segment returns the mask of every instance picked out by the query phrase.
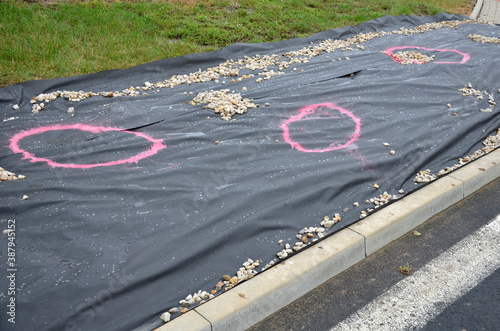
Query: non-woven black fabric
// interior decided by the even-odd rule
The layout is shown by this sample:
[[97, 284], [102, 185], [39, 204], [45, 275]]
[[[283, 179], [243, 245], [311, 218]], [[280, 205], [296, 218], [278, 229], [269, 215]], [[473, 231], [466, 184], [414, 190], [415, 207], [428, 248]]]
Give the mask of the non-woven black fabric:
[[[500, 27], [480, 24], [464, 24], [455, 29], [444, 28], [419, 34], [386, 36], [364, 43], [365, 51], [325, 53], [305, 63], [291, 65], [286, 74], [256, 84], [255, 78], [227, 84], [212, 82], [178, 86], [139, 96], [111, 98], [95, 97], [76, 103], [59, 98], [38, 114], [32, 114], [29, 100], [36, 95], [57, 90], [114, 91], [167, 79], [176, 74], [186, 74], [246, 56], [286, 53], [326, 39], [344, 39], [361, 32], [386, 31], [464, 17], [440, 14], [431, 17], [389, 16], [354, 26], [326, 31], [304, 39], [295, 39], [276, 43], [236, 44], [219, 51], [157, 61], [124, 70], [112, 70], [84, 76], [21, 83], [0, 89], [0, 118], [20, 117], [0, 124], [0, 165], [10, 171], [27, 176], [26, 180], [0, 182], [0, 218], [4, 226], [7, 219], [16, 219], [16, 325], [12, 325], [3, 313], [1, 329], [36, 330], [126, 330], [158, 326], [160, 314], [198, 290], [210, 291], [225, 273], [233, 275], [248, 258], [270, 262], [282, 248], [277, 240], [294, 245], [296, 232], [305, 227], [318, 226], [324, 215], [342, 214], [342, 221], [334, 226], [332, 233], [357, 221], [362, 207], [353, 208], [353, 201], [363, 202], [385, 191], [395, 195], [400, 188], [408, 192], [418, 188], [412, 180], [416, 172], [427, 169], [435, 173], [482, 146], [481, 142], [500, 127], [500, 105], [489, 114], [478, 110], [488, 106], [486, 97], [481, 102], [458, 91], [470, 82], [477, 90], [495, 92], [500, 88], [500, 44], [479, 44], [466, 37], [472, 33], [500, 38]], [[262, 105], [230, 122], [222, 121], [210, 110], [188, 104], [199, 92], [224, 88], [234, 90]], [[135, 162], [83, 169], [58, 167], [44, 161], [32, 162], [10, 148], [11, 139], [20, 132], [58, 125], [81, 125], [120, 128], [127, 131], [52, 130], [27, 136], [19, 141], [19, 148], [59, 164], [106, 164], [140, 155], [154, 145], [139, 133], [166, 144], [155, 154]], [[454, 52], [436, 53], [436, 61], [426, 64], [400, 65], [381, 52], [395, 46], [417, 46], [432, 49], [454, 49], [471, 56], [465, 64], [436, 62], [458, 62], [463, 58]], [[7, 305], [8, 278], [0, 277], [2, 306]], [[301, 109], [317, 104], [316, 112], [293, 121]], [[291, 139], [300, 145], [287, 144], [282, 124], [287, 123]], [[348, 146], [321, 153], [313, 151], [344, 145]], [[6, 261], [7, 250], [4, 236], [1, 254]], [[65, 111], [72, 106], [76, 108], [73, 118]], [[355, 118], [359, 119], [359, 138], [356, 134]], [[350, 60], [331, 61], [348, 56]]]

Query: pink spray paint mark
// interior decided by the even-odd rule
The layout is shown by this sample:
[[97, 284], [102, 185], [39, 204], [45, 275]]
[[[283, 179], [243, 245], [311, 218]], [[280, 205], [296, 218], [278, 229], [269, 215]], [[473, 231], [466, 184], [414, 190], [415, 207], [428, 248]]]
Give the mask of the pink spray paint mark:
[[[291, 117], [281, 124], [281, 128], [283, 129], [283, 135], [284, 141], [290, 144], [294, 148], [302, 152], [313, 153], [320, 153], [332, 151], [344, 148], [348, 146], [354, 142], [359, 138], [361, 130], [361, 120], [355, 116], [350, 112], [344, 109], [339, 107], [332, 103], [325, 103], [321, 104], [310, 105], [300, 109], [298, 114]], [[330, 144], [329, 147], [322, 149], [309, 149], [305, 148], [297, 142], [293, 141], [290, 136], [289, 124], [294, 122], [303, 120], [307, 116], [314, 113], [321, 108], [327, 108], [337, 110], [341, 113], [346, 115], [354, 121], [355, 125], [355, 131], [350, 136], [350, 140], [342, 145], [337, 145], [334, 143]]]
[[[160, 150], [166, 148], [166, 144], [163, 144], [163, 140], [153, 138], [141, 132], [133, 132], [118, 128], [93, 126], [84, 124], [73, 124], [69, 125], [54, 125], [31, 129], [32, 130], [23, 131], [13, 136], [10, 140], [10, 147], [14, 153], [22, 153], [25, 159], [30, 159], [30, 162], [47, 162], [48, 166], [55, 167], [71, 168], [80, 169], [87, 169], [96, 167], [111, 166], [129, 163], [136, 163], [140, 160], [156, 154]], [[117, 160], [103, 163], [87, 164], [76, 164], [72, 163], [66, 164], [55, 162], [49, 159], [37, 157], [31, 153], [20, 148], [19, 145], [20, 140], [33, 135], [44, 133], [50, 131], [58, 131], [61, 130], [76, 130], [85, 131], [93, 133], [116, 131], [133, 134], [153, 143], [149, 149], [139, 154], [126, 159]]]
[[[462, 60], [459, 62], [448, 62], [444, 61], [442, 62], [438, 61], [434, 61], [434, 63], [450, 64], [455, 63], [461, 64], [465, 63], [470, 59], [470, 55], [467, 53], [463, 53], [456, 50], [450, 49], [432, 49], [423, 47], [407, 46], [400, 46], [396, 47], [390, 48], [384, 51], [384, 53], [392, 58], [395, 62], [400, 63], [402, 62], [394, 57], [393, 51], [395, 50], [406, 49], [421, 49], [429, 51], [448, 52], [454, 52], [463, 56]], [[425, 62], [414, 60], [410, 60], [410, 62], [419, 64], [423, 64]]]

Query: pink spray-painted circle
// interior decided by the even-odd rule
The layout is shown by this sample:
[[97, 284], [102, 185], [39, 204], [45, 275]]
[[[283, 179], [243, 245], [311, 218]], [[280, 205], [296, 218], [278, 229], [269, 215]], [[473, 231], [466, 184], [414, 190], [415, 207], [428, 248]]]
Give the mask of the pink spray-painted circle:
[[[463, 53], [459, 51], [452, 49], [433, 49], [424, 47], [410, 46], [396, 46], [398, 47], [393, 47], [388, 49], [384, 51], [384, 53], [392, 58], [395, 62], [400, 63], [402, 62], [394, 57], [393, 51], [395, 50], [408, 49], [420, 49], [429, 51], [446, 52], [453, 52], [458, 54], [462, 56], [462, 60], [460, 61], [433, 61], [434, 63], [449, 64], [455, 63], [460, 64], [466, 63], [470, 58], [470, 55], [467, 53]], [[410, 60], [410, 62], [418, 64], [422, 64], [425, 62], [414, 60]]]
[[[280, 125], [283, 130], [283, 137], [285, 142], [289, 143], [292, 147], [302, 152], [313, 153], [320, 153], [332, 151], [344, 148], [355, 142], [359, 138], [361, 130], [361, 120], [348, 111], [331, 103], [323, 103], [321, 104], [316, 104], [307, 106], [300, 109], [298, 114], [289, 118]], [[292, 140], [290, 133], [289, 125], [292, 123], [303, 120], [307, 116], [314, 113], [320, 108], [326, 108], [339, 111], [342, 114], [346, 115], [354, 122], [355, 126], [354, 132], [350, 136], [350, 140], [343, 144], [331, 143], [327, 148], [319, 149], [309, 149], [304, 147], [299, 143]]]
[[[28, 159], [32, 162], [45, 162], [52, 167], [58, 167], [80, 169], [87, 169], [97, 167], [111, 166], [129, 163], [136, 163], [140, 160], [151, 156], [155, 154], [160, 150], [166, 148], [166, 144], [163, 144], [163, 140], [153, 138], [141, 132], [133, 132], [118, 128], [93, 126], [84, 124], [72, 124], [68, 125], [52, 125], [23, 131], [13, 136], [10, 140], [10, 148], [15, 153], [22, 153], [25, 159]], [[122, 159], [103, 163], [87, 164], [78, 164], [70, 163], [66, 164], [56, 162], [50, 159], [37, 157], [31, 153], [19, 147], [19, 142], [23, 139], [27, 137], [51, 131], [59, 131], [62, 130], [76, 130], [85, 131], [93, 133], [116, 131], [132, 134], [136, 136], [144, 139], [152, 143], [151, 147], [147, 150], [139, 154], [126, 159]]]

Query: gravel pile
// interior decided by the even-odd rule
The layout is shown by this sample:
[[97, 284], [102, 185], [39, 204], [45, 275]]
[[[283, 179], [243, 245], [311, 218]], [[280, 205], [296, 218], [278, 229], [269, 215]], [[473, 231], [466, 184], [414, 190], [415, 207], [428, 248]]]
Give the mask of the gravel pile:
[[430, 57], [422, 53], [415, 51], [401, 51], [394, 54], [389, 52], [385, 53], [395, 59], [399, 63], [404, 65], [416, 63], [421, 64], [428, 63], [434, 60], [434, 55]]
[[488, 37], [476, 34], [469, 34], [468, 37], [469, 38], [476, 42], [485, 43], [495, 43], [500, 44], [500, 39], [498, 38], [492, 37]]
[[441, 169], [438, 173], [438, 177], [453, 171], [474, 160], [478, 158], [491, 152], [500, 146], [500, 129], [498, 129], [496, 135], [493, 135], [486, 138], [482, 143], [485, 146], [475, 151], [470, 155], [460, 158], [457, 163], [452, 166]]
[[20, 180], [22, 180], [26, 178], [26, 176], [22, 175], [17, 175], [14, 173], [8, 171], [1, 167], [0, 168], [0, 181]]
[[223, 120], [229, 121], [233, 115], [237, 114], [241, 115], [247, 112], [249, 109], [259, 107], [259, 105], [254, 104], [252, 99], [244, 98], [238, 93], [229, 93], [229, 89], [222, 89], [224, 90], [214, 91], [212, 90], [199, 93], [191, 102], [192, 105], [199, 104], [208, 104], [202, 107], [204, 108], [213, 109], [215, 113], [220, 115]]

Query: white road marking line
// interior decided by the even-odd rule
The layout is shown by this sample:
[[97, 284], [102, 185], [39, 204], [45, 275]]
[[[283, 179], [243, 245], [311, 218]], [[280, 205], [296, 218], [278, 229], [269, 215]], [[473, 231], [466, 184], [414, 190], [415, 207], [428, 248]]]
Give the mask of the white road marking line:
[[417, 271], [396, 284], [390, 289], [334, 327], [331, 331], [346, 330], [399, 330], [413, 328], [420, 329], [452, 303], [465, 294], [500, 267], [500, 214], [496, 218], [446, 251]]

